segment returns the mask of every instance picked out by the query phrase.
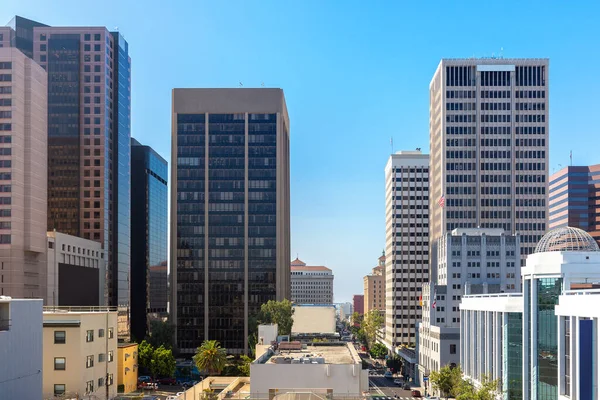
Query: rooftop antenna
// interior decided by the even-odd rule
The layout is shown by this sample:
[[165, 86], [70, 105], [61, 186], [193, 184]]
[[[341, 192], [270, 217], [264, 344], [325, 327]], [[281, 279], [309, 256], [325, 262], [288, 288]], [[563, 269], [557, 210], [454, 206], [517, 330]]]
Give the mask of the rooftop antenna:
[[572, 149], [570, 152], [570, 166], [574, 165], [572, 163]]
[[240, 80], [239, 85], [239, 87], [243, 87], [243, 84]]
[[503, 47], [501, 47], [500, 54], [500, 56], [499, 56], [502, 60], [503, 56]]

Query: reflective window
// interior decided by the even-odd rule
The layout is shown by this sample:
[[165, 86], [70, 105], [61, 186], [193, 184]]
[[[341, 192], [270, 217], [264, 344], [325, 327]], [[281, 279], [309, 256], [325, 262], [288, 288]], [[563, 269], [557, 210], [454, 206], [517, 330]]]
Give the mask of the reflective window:
[[537, 396], [541, 399], [553, 400], [557, 399], [558, 391], [558, 370], [557, 347], [558, 343], [557, 332], [557, 318], [554, 312], [561, 290], [562, 280], [559, 278], [546, 278], [537, 280], [537, 344], [538, 348], [537, 361], [538, 365], [537, 378]]

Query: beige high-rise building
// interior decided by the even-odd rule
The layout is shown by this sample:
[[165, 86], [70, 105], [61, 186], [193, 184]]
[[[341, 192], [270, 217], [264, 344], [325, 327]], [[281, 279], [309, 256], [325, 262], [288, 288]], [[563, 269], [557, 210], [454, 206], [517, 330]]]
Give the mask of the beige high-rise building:
[[290, 271], [291, 269], [291, 301], [298, 304], [333, 304], [333, 284], [334, 276], [331, 269], [324, 266], [307, 266], [304, 262], [297, 258], [291, 262]]
[[44, 69], [15, 48], [0, 48], [0, 294], [20, 298], [46, 298], [47, 251], [46, 229], [47, 220], [47, 75]]
[[429, 217], [429, 155], [417, 151], [401, 151], [391, 155], [385, 168], [386, 198], [386, 210], [385, 287], [386, 291], [385, 304], [385, 334], [384, 343], [392, 352], [400, 344], [416, 343], [416, 324], [421, 318], [421, 308], [419, 304], [422, 284], [429, 281], [428, 251]]
[[[548, 210], [547, 197], [548, 183], [549, 93], [549, 59], [534, 59], [472, 58], [468, 59], [442, 59], [430, 84], [430, 200], [430, 245], [434, 247], [440, 237], [456, 228], [503, 228], [507, 234], [519, 233], [521, 240], [521, 266], [532, 251], [547, 228]], [[436, 251], [430, 250], [431, 257], [435, 257]], [[435, 265], [434, 259], [429, 264]]]
[[380, 256], [378, 260], [378, 265], [372, 269], [372, 273], [363, 278], [364, 283], [363, 287], [364, 303], [364, 313], [367, 313], [373, 309], [385, 311], [385, 298], [386, 294], [385, 287], [385, 263], [386, 259], [385, 255]]

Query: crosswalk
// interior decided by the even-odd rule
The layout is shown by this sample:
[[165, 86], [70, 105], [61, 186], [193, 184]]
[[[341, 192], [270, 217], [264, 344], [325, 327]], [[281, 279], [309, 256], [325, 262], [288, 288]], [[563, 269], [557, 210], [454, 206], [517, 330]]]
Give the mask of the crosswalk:
[[377, 400], [411, 400], [414, 398], [410, 397], [406, 397], [398, 396], [400, 397], [386, 396], [370, 396], [370, 399]]

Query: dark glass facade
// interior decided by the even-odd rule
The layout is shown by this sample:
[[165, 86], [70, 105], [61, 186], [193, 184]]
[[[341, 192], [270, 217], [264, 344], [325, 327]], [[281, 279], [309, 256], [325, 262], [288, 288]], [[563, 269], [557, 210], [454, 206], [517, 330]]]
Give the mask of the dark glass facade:
[[[174, 114], [176, 125], [173, 156], [177, 163], [172, 182], [176, 176], [172, 221], [172, 262], [174, 266], [172, 311], [176, 324], [177, 349], [183, 353], [192, 353], [206, 339], [219, 341], [230, 354], [248, 352], [248, 320], [269, 300], [289, 298], [289, 199], [288, 138], [287, 127], [281, 119], [286, 117], [282, 92], [278, 90], [189, 89], [216, 101], [214, 96], [226, 99], [224, 109], [236, 109], [236, 113], [201, 112], [193, 113], [187, 112]], [[260, 103], [266, 99], [272, 103], [264, 108], [274, 112], [266, 113], [241, 112], [246, 108], [256, 108], [255, 99]]]
[[126, 337], [129, 324], [130, 280], [130, 259], [131, 199], [131, 139], [130, 120], [131, 98], [131, 63], [128, 53], [128, 44], [119, 33], [113, 31], [114, 71], [114, 99], [112, 111], [113, 123], [110, 128], [109, 112], [105, 118], [106, 126], [113, 131], [112, 150], [113, 159], [112, 178], [113, 191], [116, 187], [116, 193], [112, 192], [112, 222], [113, 230], [108, 232], [109, 238], [112, 242], [113, 250], [109, 257], [112, 270], [112, 282], [113, 286], [111, 304], [119, 306], [119, 332]]
[[503, 358], [504, 365], [503, 370], [505, 376], [503, 380], [506, 386], [502, 389], [506, 394], [506, 400], [518, 400], [522, 399], [522, 364], [523, 360], [522, 331], [522, 313], [516, 313], [512, 312], [507, 314], [507, 322], [504, 328], [504, 335], [503, 339], [504, 343], [505, 355]]
[[48, 81], [48, 229], [76, 236], [80, 236], [80, 177], [82, 173], [81, 169], [80, 130], [80, 69], [80, 34], [58, 34], [48, 38], [48, 55], [51, 61], [47, 64]]
[[148, 332], [148, 323], [151, 319], [166, 316], [168, 299], [167, 276], [168, 190], [167, 185], [168, 163], [151, 148], [140, 144], [135, 139], [131, 139], [131, 278], [131, 332], [134, 339], [139, 340], [144, 338]]
[[554, 312], [561, 292], [562, 278], [544, 278], [537, 280], [537, 357], [536, 386], [538, 399], [550, 400], [557, 399], [558, 393], [558, 355], [557, 318]]

